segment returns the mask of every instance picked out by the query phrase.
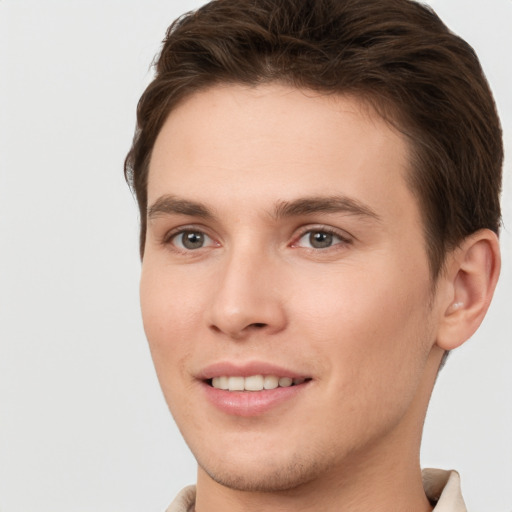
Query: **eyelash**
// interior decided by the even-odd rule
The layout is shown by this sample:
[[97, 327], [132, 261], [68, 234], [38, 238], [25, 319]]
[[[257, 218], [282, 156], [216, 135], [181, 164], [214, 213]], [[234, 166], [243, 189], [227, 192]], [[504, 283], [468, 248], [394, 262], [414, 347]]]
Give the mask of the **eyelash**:
[[[325, 252], [331, 249], [336, 249], [336, 246], [346, 246], [352, 244], [353, 240], [332, 227], [326, 226], [309, 226], [301, 230], [299, 234], [293, 238], [293, 242], [288, 246], [294, 248], [301, 248], [314, 252]], [[209, 246], [202, 246], [195, 249], [190, 249], [178, 247], [173, 241], [187, 233], [203, 235], [213, 242], [210, 246], [221, 246], [217, 241], [206, 232], [204, 228], [193, 226], [184, 226], [172, 230], [164, 235], [162, 239], [162, 244], [166, 246], [171, 245], [174, 251], [184, 254], [189, 254]], [[303, 247], [298, 244], [303, 237], [315, 233], [320, 233], [330, 235], [340, 241], [323, 248], [307, 247]]]
[[340, 231], [328, 226], [323, 226], [315, 226], [313, 227], [309, 226], [300, 232], [300, 233], [294, 240], [291, 245], [291, 247], [296, 248], [301, 247], [297, 245], [300, 240], [309, 234], [310, 236], [314, 233], [320, 233], [330, 235], [338, 239], [340, 241], [327, 247], [323, 248], [307, 247], [303, 247], [304, 249], [316, 252], [324, 252], [330, 249], [335, 249], [337, 245], [346, 246], [352, 244], [353, 240], [346, 235], [341, 233]]
[[181, 226], [183, 227], [176, 228], [165, 234], [162, 240], [162, 244], [166, 246], [172, 245], [175, 251], [182, 253], [190, 253], [205, 247], [200, 247], [196, 249], [190, 249], [178, 247], [173, 241], [186, 234], [187, 233], [202, 235], [212, 241], [214, 245], [220, 245], [214, 239], [214, 238], [207, 234], [204, 228], [200, 227], [192, 226]]

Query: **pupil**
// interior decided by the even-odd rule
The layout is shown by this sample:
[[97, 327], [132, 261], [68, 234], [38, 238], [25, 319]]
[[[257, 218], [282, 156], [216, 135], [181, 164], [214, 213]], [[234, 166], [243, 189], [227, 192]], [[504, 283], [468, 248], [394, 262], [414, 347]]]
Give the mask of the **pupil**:
[[184, 233], [182, 240], [183, 246], [189, 249], [194, 249], [201, 248], [204, 243], [204, 236], [202, 233], [191, 232], [187, 233]]
[[333, 238], [332, 234], [324, 232], [315, 232], [310, 234], [310, 243], [312, 247], [317, 248], [324, 248], [332, 246], [332, 238]]

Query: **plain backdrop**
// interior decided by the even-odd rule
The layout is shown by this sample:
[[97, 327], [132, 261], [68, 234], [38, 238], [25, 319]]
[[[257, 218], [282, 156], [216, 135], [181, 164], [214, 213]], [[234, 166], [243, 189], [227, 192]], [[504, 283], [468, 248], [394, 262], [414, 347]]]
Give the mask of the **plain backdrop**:
[[[181, 487], [195, 480], [195, 464], [170, 417], [156, 381], [141, 324], [138, 301], [137, 207], [123, 179], [122, 164], [133, 134], [136, 102], [151, 77], [150, 65], [168, 25], [176, 16], [203, 3], [191, 0], [83, 0], [0, 0], [0, 512], [163, 511]], [[462, 475], [463, 492], [471, 511], [512, 512], [512, 61], [512, 0], [432, 0], [432, 4], [449, 26], [475, 47], [494, 91], [503, 122], [507, 154], [504, 191], [503, 272], [493, 305], [479, 333], [451, 356], [437, 383], [427, 420], [422, 453], [422, 465], [458, 469]]]

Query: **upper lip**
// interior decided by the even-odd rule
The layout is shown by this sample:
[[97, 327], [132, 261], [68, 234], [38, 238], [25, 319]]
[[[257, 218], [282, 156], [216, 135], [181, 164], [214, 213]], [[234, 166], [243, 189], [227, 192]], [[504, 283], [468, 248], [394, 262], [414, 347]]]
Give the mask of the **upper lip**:
[[201, 380], [208, 380], [215, 377], [230, 376], [234, 376], [247, 377], [255, 375], [271, 375], [280, 377], [301, 378], [306, 378], [310, 377], [309, 375], [282, 367], [271, 363], [259, 361], [250, 361], [242, 363], [237, 363], [226, 361], [221, 361], [209, 365], [205, 367], [198, 373], [197, 378]]

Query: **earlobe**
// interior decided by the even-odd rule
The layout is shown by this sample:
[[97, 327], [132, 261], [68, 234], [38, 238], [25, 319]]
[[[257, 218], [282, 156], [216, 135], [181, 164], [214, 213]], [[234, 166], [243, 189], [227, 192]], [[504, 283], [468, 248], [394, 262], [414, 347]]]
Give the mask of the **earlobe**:
[[499, 244], [496, 234], [488, 229], [482, 229], [466, 238], [460, 246], [447, 256], [446, 283], [450, 290], [448, 303], [442, 306], [442, 316], [437, 337], [437, 345], [444, 350], [451, 350], [461, 345], [474, 334], [481, 323], [488, 309], [498, 280], [501, 264]]

